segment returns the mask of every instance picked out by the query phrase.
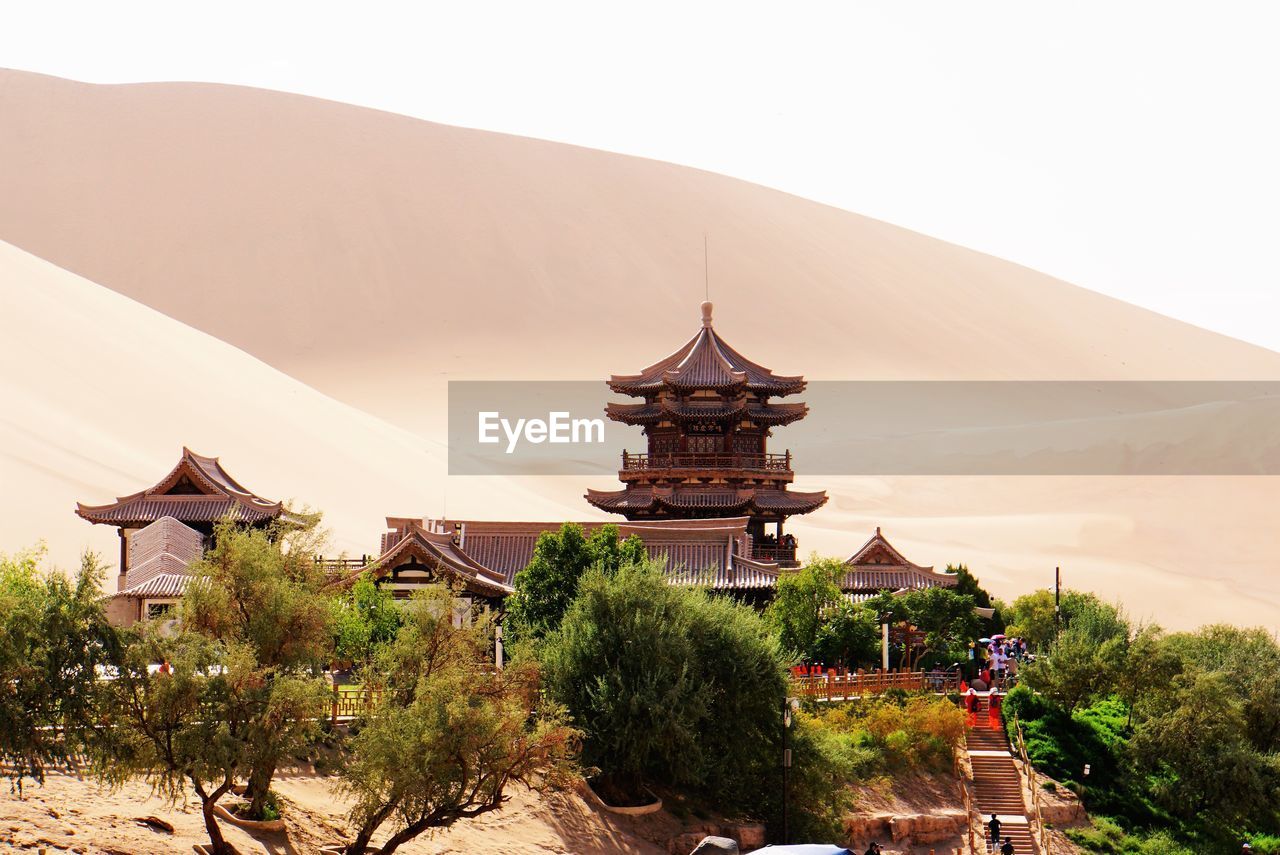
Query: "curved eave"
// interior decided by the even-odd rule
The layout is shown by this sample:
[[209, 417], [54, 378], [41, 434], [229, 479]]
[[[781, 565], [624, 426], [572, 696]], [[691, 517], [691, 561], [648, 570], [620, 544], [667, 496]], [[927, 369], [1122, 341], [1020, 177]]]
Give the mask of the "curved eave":
[[811, 512], [821, 507], [828, 499], [825, 491], [804, 493], [780, 490], [755, 493], [753, 503], [758, 510], [773, 512], [782, 512], [790, 514], [803, 514]]
[[652, 490], [636, 490], [602, 491], [588, 489], [584, 497], [589, 503], [598, 508], [610, 512], [624, 512], [638, 510], [648, 510], [654, 508], [655, 502]]
[[665, 412], [656, 404], [646, 402], [639, 404], [626, 404], [608, 403], [605, 409], [605, 413], [611, 420], [630, 425], [647, 425], [659, 422], [666, 418]]

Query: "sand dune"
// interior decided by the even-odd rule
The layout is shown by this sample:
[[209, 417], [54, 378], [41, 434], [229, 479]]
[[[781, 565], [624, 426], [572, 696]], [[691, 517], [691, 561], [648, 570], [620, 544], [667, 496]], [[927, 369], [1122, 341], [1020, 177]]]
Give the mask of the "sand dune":
[[[342, 408], [333, 428], [265, 393], [252, 430], [235, 416], [172, 420], [173, 404], [151, 425], [121, 390], [156, 384], [150, 371], [88, 371], [121, 343], [114, 319], [66, 332], [51, 306], [12, 323], [45, 353], [66, 352], [58, 374], [24, 384], [20, 406], [34, 415], [49, 407], [81, 445], [49, 450], [44, 439], [7, 428], [13, 479], [60, 484], [67, 501], [134, 489], [164, 470], [182, 442], [219, 455], [250, 487], [323, 503], [355, 552], [373, 547], [382, 514], [448, 511], [458, 517], [589, 518], [581, 479], [450, 479], [446, 485], [432, 454], [445, 435], [444, 382], [453, 378], [591, 379], [638, 369], [678, 346], [694, 330], [703, 293], [703, 234], [708, 235], [717, 329], [750, 356], [780, 371], [828, 379], [1278, 379], [1279, 355], [1102, 296], [1027, 269], [847, 212], [714, 174], [642, 159], [469, 130], [293, 95], [206, 84], [94, 86], [19, 72], [0, 72], [0, 237], [262, 359], [218, 366], [196, 355], [168, 376], [171, 383], [231, 383], [245, 396], [259, 384], [287, 382], [262, 362], [381, 421]], [[912, 559], [929, 565], [963, 560], [1009, 596], [1046, 582], [1061, 563], [1071, 583], [1125, 599], [1135, 613], [1182, 627], [1215, 617], [1280, 626], [1279, 535], [1271, 509], [1280, 505], [1280, 478], [804, 478], [797, 489], [828, 489], [833, 501], [793, 527], [806, 550], [849, 552], [879, 523]], [[337, 477], [317, 466], [314, 451], [337, 448], [356, 478]], [[66, 402], [88, 384], [95, 407], [72, 410]], [[295, 383], [294, 397], [340, 406]], [[111, 439], [84, 436], [89, 423]], [[56, 503], [41, 519], [62, 521]]]
[[[388, 509], [438, 508], [444, 479], [443, 452], [438, 446], [323, 395], [219, 340], [0, 242], [0, 431], [0, 485], [4, 496], [0, 522], [0, 551], [12, 552], [45, 538], [58, 565], [72, 566], [80, 550], [91, 547], [113, 563], [119, 551], [114, 528], [90, 525], [73, 514], [76, 500], [99, 503], [153, 484], [174, 465], [184, 444], [221, 455], [229, 470], [250, 488], [273, 499], [290, 498], [325, 510], [336, 548], [354, 555], [375, 551]], [[492, 502], [509, 513], [539, 499], [515, 484]]]

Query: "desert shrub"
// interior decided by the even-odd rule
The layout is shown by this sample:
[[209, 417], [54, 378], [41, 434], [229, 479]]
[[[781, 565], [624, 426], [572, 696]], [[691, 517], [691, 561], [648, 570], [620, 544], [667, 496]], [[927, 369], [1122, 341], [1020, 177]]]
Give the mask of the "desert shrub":
[[563, 722], [563, 709], [539, 699], [537, 665], [528, 659], [495, 673], [488, 658], [488, 627], [483, 620], [470, 627], [454, 627], [452, 620], [453, 593], [442, 586], [419, 592], [408, 607], [405, 623], [392, 643], [379, 652], [365, 674], [379, 701], [350, 740], [338, 790], [351, 799], [350, 824], [354, 832], [345, 852], [364, 855], [373, 836], [381, 831], [387, 835], [376, 852], [388, 855], [420, 834], [499, 809], [509, 796], [509, 788], [518, 784], [538, 789], [567, 783], [575, 770], [572, 758], [578, 734]]
[[[756, 816], [776, 830], [780, 816], [781, 738], [788, 658], [761, 618], [748, 607], [694, 588], [669, 585], [656, 565], [645, 563], [621, 566], [613, 575], [597, 568], [587, 572], [558, 629], [547, 636], [539, 651], [548, 695], [567, 707], [575, 725], [584, 731], [583, 764], [601, 770], [596, 783], [617, 798], [642, 799], [646, 785], [662, 786], [699, 799], [716, 810]], [[792, 814], [796, 829], [809, 821], [821, 826], [839, 806], [856, 756], [849, 741], [820, 733], [798, 716], [792, 735], [794, 790]]]
[[41, 549], [8, 557], [0, 553], [0, 766], [18, 789], [25, 777], [42, 782], [46, 767], [71, 764], [96, 720], [96, 707], [103, 685], [95, 679], [97, 668], [109, 662], [118, 646], [116, 633], [106, 623], [101, 604], [101, 566], [95, 556], [86, 554], [74, 581], [60, 572], [46, 573], [39, 569]]
[[867, 750], [875, 760], [868, 772], [890, 773], [921, 765], [944, 765], [950, 762], [953, 748], [963, 740], [965, 731], [965, 715], [953, 704], [945, 699], [916, 695], [898, 700], [883, 698], [874, 701], [846, 703], [821, 711], [817, 717], [824, 727], [852, 738], [855, 745]]

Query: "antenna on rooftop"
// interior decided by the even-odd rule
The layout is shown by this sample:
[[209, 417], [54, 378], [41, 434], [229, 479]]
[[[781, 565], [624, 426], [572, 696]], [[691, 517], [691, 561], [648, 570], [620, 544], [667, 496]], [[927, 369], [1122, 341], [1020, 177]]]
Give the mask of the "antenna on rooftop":
[[704, 276], [705, 300], [709, 301], [709, 263], [708, 242], [706, 233], [704, 230]]

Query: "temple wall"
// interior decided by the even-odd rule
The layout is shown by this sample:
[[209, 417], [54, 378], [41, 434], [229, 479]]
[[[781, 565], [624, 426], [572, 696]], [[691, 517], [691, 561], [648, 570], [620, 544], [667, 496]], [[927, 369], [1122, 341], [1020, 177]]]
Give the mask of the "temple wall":
[[105, 615], [110, 624], [117, 627], [128, 627], [137, 622], [139, 618], [140, 600], [132, 598], [115, 597], [107, 599], [105, 606]]

